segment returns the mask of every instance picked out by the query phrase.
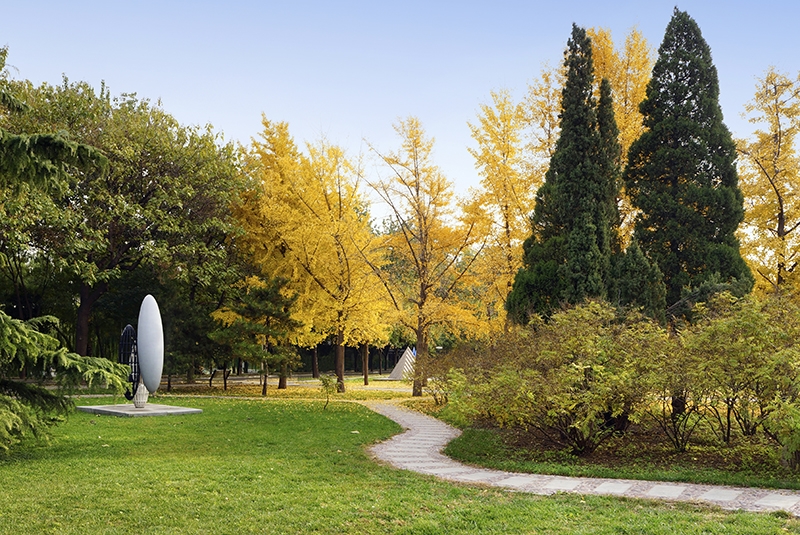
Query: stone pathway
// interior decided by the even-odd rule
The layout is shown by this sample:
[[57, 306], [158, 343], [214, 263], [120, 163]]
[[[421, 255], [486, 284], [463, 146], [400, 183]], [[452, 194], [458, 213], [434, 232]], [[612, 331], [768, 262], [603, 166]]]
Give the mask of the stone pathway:
[[378, 458], [398, 468], [435, 476], [450, 481], [485, 485], [538, 494], [552, 494], [558, 492], [605, 495], [713, 504], [725, 509], [752, 511], [768, 511], [783, 510], [800, 517], [800, 491], [782, 490], [631, 480], [552, 476], [509, 472], [469, 466], [455, 461], [440, 452], [447, 443], [460, 435], [460, 431], [436, 419], [402, 407], [390, 402], [366, 402], [368, 407], [400, 424], [406, 431], [372, 447], [371, 452]]

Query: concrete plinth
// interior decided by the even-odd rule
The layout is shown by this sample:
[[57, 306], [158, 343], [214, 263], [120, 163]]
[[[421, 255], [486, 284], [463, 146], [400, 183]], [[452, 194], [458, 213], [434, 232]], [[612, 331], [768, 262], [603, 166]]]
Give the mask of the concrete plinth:
[[132, 404], [127, 404], [92, 406], [76, 406], [77, 410], [94, 414], [124, 417], [160, 416], [175, 415], [181, 415], [202, 413], [201, 409], [147, 403], [143, 408], [137, 408]]

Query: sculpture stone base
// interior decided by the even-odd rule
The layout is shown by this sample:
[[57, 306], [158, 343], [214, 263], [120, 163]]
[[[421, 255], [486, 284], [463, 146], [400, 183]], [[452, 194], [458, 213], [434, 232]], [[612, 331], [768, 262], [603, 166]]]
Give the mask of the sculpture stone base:
[[136, 408], [142, 408], [146, 405], [149, 395], [148, 391], [144, 384], [140, 383], [135, 394], [133, 399], [133, 403]]
[[77, 411], [100, 415], [123, 417], [171, 416], [169, 415], [181, 416], [191, 414], [198, 414], [204, 412], [200, 409], [164, 405], [153, 403], [149, 403], [143, 408], [137, 408], [129, 403], [124, 404], [110, 405], [76, 406]]

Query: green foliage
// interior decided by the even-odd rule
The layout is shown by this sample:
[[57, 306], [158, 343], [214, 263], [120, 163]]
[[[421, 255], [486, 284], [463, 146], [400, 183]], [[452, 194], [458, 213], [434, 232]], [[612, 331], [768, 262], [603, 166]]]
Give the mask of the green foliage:
[[[11, 379], [13, 375], [25, 370], [34, 375], [35, 371], [40, 379], [52, 373], [62, 388], [73, 386], [79, 381], [91, 384], [101, 384], [119, 393], [124, 391], [129, 371], [127, 367], [103, 359], [79, 356], [60, 347], [56, 339], [33, 328], [45, 324], [42, 319], [26, 323], [0, 312], [0, 449], [7, 450], [27, 435], [41, 436], [47, 427], [54, 422], [71, 407], [71, 402], [65, 397], [63, 391], [51, 391], [41, 386]], [[51, 318], [47, 321], [53, 323], [55, 319]]]
[[785, 462], [793, 469], [800, 468], [800, 404], [789, 402], [777, 398], [770, 406], [770, 411], [765, 423], [771, 435], [782, 447], [782, 452]]
[[[242, 178], [238, 165], [238, 153], [231, 144], [225, 145], [210, 128], [184, 127], [159, 106], [127, 94], [112, 99], [103, 86], [98, 93], [86, 83], [70, 83], [66, 78], [62, 85], [33, 87], [29, 84], [16, 82], [11, 87], [28, 102], [29, 112], [7, 116], [8, 130], [20, 134], [69, 130], [71, 138], [101, 149], [109, 162], [107, 173], [92, 172], [72, 166], [61, 190], [52, 195], [50, 238], [6, 253], [20, 258], [32, 249], [57, 272], [68, 274], [80, 300], [75, 319], [75, 350], [86, 355], [91, 347], [89, 326], [96, 304], [125, 274], [142, 268], [155, 270], [160, 281], [174, 280], [185, 287], [178, 293], [190, 303], [206, 301], [207, 314], [220, 304], [223, 285], [232, 281], [228, 245], [237, 232], [228, 208], [240, 189]], [[20, 210], [24, 215], [35, 208], [23, 206]]]
[[107, 159], [97, 150], [87, 145], [71, 141], [67, 133], [62, 131], [57, 134], [36, 134], [30, 135], [22, 134], [16, 135], [0, 129], [0, 186], [14, 185], [19, 181], [35, 183], [43, 187], [58, 188], [74, 168], [89, 171], [97, 169], [106, 170], [108, 163]]
[[689, 351], [683, 351], [674, 338], [669, 338], [665, 347], [637, 360], [633, 373], [644, 397], [642, 401], [635, 409], [638, 419], [651, 421], [662, 432], [676, 452], [685, 452], [692, 437], [705, 417], [705, 403], [710, 392], [701, 372], [697, 356]]
[[[516, 273], [512, 289], [507, 298], [506, 307], [509, 316], [515, 324], [526, 325], [538, 314], [546, 315], [560, 306], [561, 297], [567, 290], [567, 283], [559, 274], [559, 268], [566, 260], [566, 238], [558, 236], [541, 243], [534, 236], [530, 236], [523, 244], [523, 268]], [[545, 183], [539, 191], [548, 186]]]
[[643, 253], [635, 239], [622, 254], [616, 255], [615, 260], [616, 267], [609, 296], [612, 302], [618, 306], [640, 306], [646, 315], [655, 319], [662, 323], [665, 321], [666, 295], [666, 289], [661, 272], [655, 263], [651, 263]]
[[[82, 172], [107, 171], [108, 161], [104, 155], [94, 147], [72, 141], [65, 130], [60, 130], [56, 133], [11, 133], [0, 124], [0, 187], [17, 186], [21, 183], [34, 183], [45, 189], [62, 190], [66, 180], [74, 170], [78, 170]], [[0, 119], [5, 110], [19, 115], [26, 112], [30, 109], [12, 90], [6, 78], [5, 67], [8, 49], [3, 46], [0, 50]]]
[[450, 408], [475, 423], [486, 420], [503, 427], [531, 430], [581, 456], [590, 453], [613, 433], [624, 431], [629, 422], [660, 432], [675, 452], [685, 452], [700, 434], [728, 447], [740, 440], [749, 440], [761, 432], [783, 446], [788, 462], [794, 464], [800, 457], [794, 441], [800, 432], [793, 415], [800, 403], [800, 311], [792, 296], [778, 294], [762, 301], [725, 292], [708, 296], [692, 310], [693, 324], [671, 324], [669, 332], [656, 322], [601, 302], [591, 302], [557, 312], [546, 322], [535, 320], [527, 328], [510, 331], [492, 345], [477, 347], [460, 346], [451, 358], [452, 369], [442, 387], [448, 394]]
[[10, 112], [18, 113], [26, 111], [27, 107], [24, 102], [20, 101], [8, 88], [8, 72], [6, 68], [6, 62], [8, 54], [8, 47], [4, 46], [0, 48], [0, 117], [2, 117], [2, 113], [5, 109]]
[[[11, 379], [14, 374], [27, 373], [42, 379], [53, 373], [63, 388], [80, 382], [103, 384], [119, 392], [123, 391], [129, 369], [106, 360], [78, 356], [60, 347], [57, 339], [45, 333], [43, 329], [59, 327], [56, 318], [41, 317], [25, 322], [15, 319], [0, 310], [0, 448], [7, 450], [27, 435], [41, 435], [47, 426], [72, 405], [60, 392], [52, 392], [42, 387]], [[14, 134], [0, 125], [0, 183], [3, 199], [24, 205], [25, 198], [33, 198], [49, 209], [53, 206], [42, 193], [61, 194], [67, 189], [68, 181], [74, 173], [102, 176], [107, 170], [108, 160], [96, 149], [88, 145], [71, 141], [66, 133], [51, 134], [27, 133]], [[7, 210], [14, 211], [17, 207], [4, 205], [0, 227], [0, 263], [15, 285], [20, 283], [21, 266], [31, 259], [38, 245], [29, 243], [28, 234], [33, 226], [41, 226], [43, 213], [38, 213], [24, 224], [7, 221]], [[0, 105], [16, 114], [24, 114], [29, 109], [10, 91], [4, 72], [0, 77]], [[4, 71], [7, 49], [1, 48], [0, 53], [0, 73]], [[29, 318], [33, 316], [32, 310], [18, 310]]]
[[600, 87], [597, 111], [598, 131], [600, 138], [600, 149], [597, 160], [600, 168], [600, 173], [604, 180], [602, 184], [605, 188], [602, 210], [604, 211], [604, 218], [607, 223], [607, 229], [601, 229], [601, 232], [607, 232], [610, 251], [611, 256], [618, 254], [622, 251], [621, 222], [618, 204], [622, 186], [621, 177], [621, 148], [619, 142], [619, 131], [614, 113], [612, 91], [610, 82], [604, 78], [600, 81]]
[[761, 302], [751, 298], [737, 299], [730, 294], [723, 293], [713, 299], [705, 306], [699, 307], [697, 323], [684, 333], [684, 347], [697, 357], [697, 370], [709, 384], [713, 396], [708, 403], [708, 412], [718, 436], [724, 443], [730, 443], [735, 425], [743, 435], [754, 435], [767, 418], [774, 400], [794, 401], [800, 378], [800, 349], [794, 345], [799, 333], [795, 317], [799, 311], [791, 301], [776, 296]]
[[560, 132], [544, 183], [537, 193], [532, 220], [533, 234], [524, 243], [523, 267], [518, 271], [505, 306], [513, 322], [524, 324], [535, 314], [549, 315], [563, 303], [576, 304], [587, 298], [606, 297], [611, 275], [611, 253], [621, 247], [619, 235], [619, 217], [616, 200], [619, 193], [619, 146], [616, 139], [618, 131], [613, 113], [610, 85], [606, 82], [601, 84], [600, 102], [596, 103], [593, 94], [594, 81], [591, 43], [584, 30], [574, 25], [565, 56], [566, 79], [561, 100]]
[[232, 355], [250, 362], [260, 363], [264, 372], [264, 378], [262, 395], [266, 395], [266, 377], [270, 367], [277, 367], [283, 376], [299, 363], [299, 357], [287, 340], [290, 333], [300, 325], [291, 318], [291, 310], [296, 298], [288, 298], [281, 293], [287, 281], [276, 278], [266, 282], [252, 277], [227, 308], [219, 311], [216, 316], [223, 325], [208, 335], [212, 340], [230, 347]]
[[[488, 419], [502, 426], [518, 426], [535, 429], [552, 441], [579, 455], [588, 455], [615, 432], [623, 430], [644, 397], [636, 367], [656, 352], [663, 352], [668, 344], [666, 334], [657, 324], [638, 316], [619, 317], [611, 306], [603, 302], [591, 301], [585, 304], [555, 313], [547, 324], [539, 323], [511, 333], [493, 347], [463, 348], [462, 362], [470, 362], [472, 366], [454, 370], [450, 377], [451, 390], [450, 401], [459, 412], [473, 419]], [[490, 352], [492, 358], [476, 366], [475, 353]]]
[[325, 396], [325, 404], [322, 410], [327, 409], [330, 401], [330, 397], [338, 391], [338, 378], [333, 374], [322, 374], [319, 379], [321, 385], [321, 389]]
[[735, 164], [736, 152], [730, 133], [722, 122], [717, 74], [712, 62], [710, 50], [693, 18], [676, 8], [665, 34], [647, 91], [647, 95], [640, 108], [644, 118], [645, 131], [630, 148], [625, 173], [625, 184], [633, 205], [640, 210], [635, 223], [634, 236], [647, 257], [656, 263], [663, 274], [667, 289], [666, 301], [669, 306], [681, 300], [683, 290], [689, 286], [697, 286], [716, 274], [724, 283], [732, 280], [745, 281], [750, 289], [753, 279], [739, 252], [739, 244], [734, 234], [743, 217], [743, 197], [739, 189]]

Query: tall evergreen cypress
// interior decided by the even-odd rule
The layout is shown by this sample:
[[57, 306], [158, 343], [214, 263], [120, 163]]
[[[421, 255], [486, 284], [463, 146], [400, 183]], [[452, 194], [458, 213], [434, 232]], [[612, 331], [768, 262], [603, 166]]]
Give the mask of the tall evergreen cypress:
[[677, 303], [687, 287], [700, 285], [712, 279], [728, 282], [738, 281], [748, 288], [752, 285], [752, 276], [739, 252], [739, 245], [734, 233], [743, 217], [743, 197], [739, 189], [735, 164], [736, 152], [730, 133], [722, 121], [717, 73], [712, 61], [710, 50], [693, 18], [676, 8], [666, 31], [646, 94], [640, 108], [647, 131], [630, 147], [624, 180], [633, 205], [641, 211], [635, 223], [634, 237], [648, 257], [658, 264], [667, 286], [667, 304]]
[[616, 122], [613, 107], [611, 83], [605, 78], [600, 82], [600, 87], [597, 112], [598, 130], [600, 137], [600, 153], [597, 158], [604, 181], [606, 190], [604, 194], [604, 206], [608, 223], [609, 243], [612, 256], [622, 253], [622, 242], [620, 234], [621, 223], [618, 204], [618, 199], [622, 185], [621, 166], [621, 147], [619, 141], [619, 129]]
[[[584, 29], [573, 26], [565, 60], [567, 75], [562, 95], [561, 130], [543, 186], [538, 190], [532, 220], [533, 232], [524, 245], [523, 266], [517, 274], [506, 304], [510, 317], [518, 323], [527, 323], [532, 312], [547, 315], [561, 303], [577, 303], [589, 297], [605, 297], [610, 268], [612, 241], [608, 224], [613, 219], [610, 198], [616, 198], [615, 182], [619, 172], [608, 171], [613, 157], [606, 159], [608, 150], [598, 125], [598, 112], [593, 94], [593, 68], [591, 43]], [[608, 119], [607, 112], [603, 112], [603, 121]], [[613, 111], [609, 119], [613, 122]]]

